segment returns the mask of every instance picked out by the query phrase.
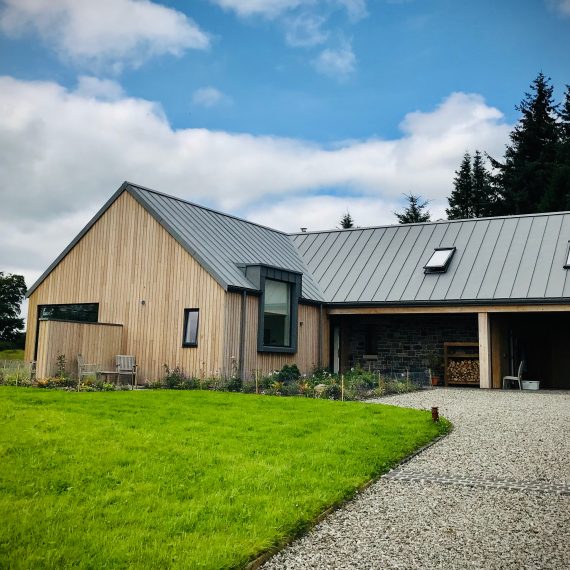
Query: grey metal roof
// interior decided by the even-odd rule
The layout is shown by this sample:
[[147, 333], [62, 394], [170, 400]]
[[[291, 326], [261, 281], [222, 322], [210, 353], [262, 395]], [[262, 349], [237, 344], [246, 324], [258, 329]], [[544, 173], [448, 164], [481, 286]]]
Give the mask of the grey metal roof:
[[[441, 222], [294, 234], [290, 236], [328, 303], [359, 303], [398, 304], [465, 302], [570, 301], [570, 270], [564, 268], [570, 242], [570, 212]], [[456, 247], [446, 273], [425, 274], [423, 269], [436, 247]]]
[[[565, 269], [570, 239], [570, 212], [438, 222], [293, 234], [288, 234], [139, 186], [125, 182], [28, 291], [28, 297], [103, 214], [122, 192], [128, 192], [225, 288], [256, 289], [237, 265], [266, 265], [303, 273], [303, 299], [331, 303], [406, 304], [496, 302], [570, 302], [570, 269]], [[456, 247], [447, 272], [424, 274], [424, 267], [436, 247]]]
[[256, 289], [238, 266], [239, 264], [266, 265], [302, 273], [302, 296], [307, 299], [318, 301], [323, 299], [318, 286], [312, 278], [288, 235], [282, 232], [151, 190], [130, 183], [126, 190], [156, 218], [159, 222], [224, 288], [233, 287], [244, 289]]
[[129, 192], [217, 281], [224, 289], [233, 288], [256, 290], [255, 286], [247, 279], [238, 264], [258, 264], [278, 267], [282, 269], [303, 273], [302, 296], [308, 300], [321, 301], [323, 297], [288, 235], [282, 232], [241, 219], [127, 182], [125, 182], [114, 194], [87, 225], [48, 268], [27, 292], [28, 297], [96, 222], [123, 191]]

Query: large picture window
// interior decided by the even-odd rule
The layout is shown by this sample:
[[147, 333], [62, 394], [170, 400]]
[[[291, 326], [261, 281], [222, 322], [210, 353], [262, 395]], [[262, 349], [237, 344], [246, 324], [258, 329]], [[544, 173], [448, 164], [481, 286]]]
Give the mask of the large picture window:
[[38, 317], [42, 319], [65, 320], [70, 321], [98, 323], [98, 311], [99, 307], [98, 303], [80, 303], [78, 304], [59, 304], [41, 305], [38, 309]]
[[287, 348], [291, 347], [291, 285], [288, 283], [271, 279], [266, 279], [265, 284], [264, 309], [264, 323], [263, 340], [264, 346], [271, 347], [282, 347]]
[[199, 314], [199, 309], [185, 309], [184, 314], [184, 321], [183, 344], [184, 347], [196, 347], [198, 344], [198, 336]]

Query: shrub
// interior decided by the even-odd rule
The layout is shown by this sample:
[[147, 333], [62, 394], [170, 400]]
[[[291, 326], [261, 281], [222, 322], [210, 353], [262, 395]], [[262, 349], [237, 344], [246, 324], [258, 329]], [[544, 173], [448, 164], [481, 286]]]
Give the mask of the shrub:
[[242, 381], [240, 377], [234, 376], [235, 377], [231, 377], [226, 386], [227, 390], [231, 392], [238, 392], [242, 391]]
[[162, 386], [168, 389], [176, 389], [187, 390], [200, 388], [200, 381], [185, 374], [181, 368], [177, 366], [171, 370], [168, 365], [164, 364], [165, 374], [161, 382]]
[[285, 383], [295, 381], [302, 377], [298, 367], [295, 363], [291, 365], [284, 365], [277, 375], [278, 380]]

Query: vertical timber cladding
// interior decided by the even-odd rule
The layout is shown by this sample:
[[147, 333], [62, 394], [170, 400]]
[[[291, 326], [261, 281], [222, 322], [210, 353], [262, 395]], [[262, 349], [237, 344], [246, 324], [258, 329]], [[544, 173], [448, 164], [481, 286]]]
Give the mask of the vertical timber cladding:
[[[257, 351], [258, 315], [259, 297], [248, 294], [246, 298], [246, 314], [243, 370], [245, 379], [252, 377], [257, 369], [262, 375], [280, 369], [286, 364], [297, 364], [302, 373], [309, 373], [320, 363], [324, 366], [328, 366], [328, 321], [325, 310], [323, 310], [322, 334], [319, 336], [319, 322], [321, 310], [319, 306], [313, 305], [299, 304], [298, 325], [298, 341], [297, 352], [293, 354], [281, 353], [261, 353]], [[225, 328], [224, 335], [225, 348], [224, 353], [225, 370], [231, 371], [233, 357], [236, 363], [239, 359], [239, 341], [242, 293], [231, 293], [226, 294]], [[322, 353], [319, 359], [319, 339], [322, 339]]]
[[[139, 366], [140, 381], [157, 379], [164, 374], [163, 365], [180, 366], [189, 373], [203, 376], [221, 372], [224, 335], [224, 290], [168, 233], [151, 215], [125, 191], [29, 297], [26, 360], [33, 360], [38, 304], [99, 302], [99, 321], [123, 325], [124, 353], [135, 355]], [[200, 312], [198, 347], [182, 348], [184, 308], [198, 308]], [[75, 354], [66, 355], [68, 361], [77, 358]]]
[[36, 375], [38, 379], [50, 377], [56, 375], [56, 358], [63, 353], [67, 358], [66, 369], [75, 378], [78, 372], [77, 361], [77, 354], [82, 354], [86, 363], [99, 363], [104, 370], [113, 370], [115, 365], [115, 355], [123, 353], [123, 327], [119, 325], [49, 320], [40, 320], [39, 325], [39, 336]]

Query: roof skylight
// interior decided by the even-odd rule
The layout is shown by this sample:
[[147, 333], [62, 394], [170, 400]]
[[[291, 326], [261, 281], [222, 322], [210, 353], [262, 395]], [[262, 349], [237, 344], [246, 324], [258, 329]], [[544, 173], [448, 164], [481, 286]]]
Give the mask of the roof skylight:
[[434, 252], [424, 268], [425, 273], [442, 273], [446, 271], [448, 267], [452, 257], [456, 249], [454, 246], [450, 248], [435, 248]]
[[568, 247], [566, 263], [565, 262], [564, 268], [569, 269], [570, 269], [570, 241]]

